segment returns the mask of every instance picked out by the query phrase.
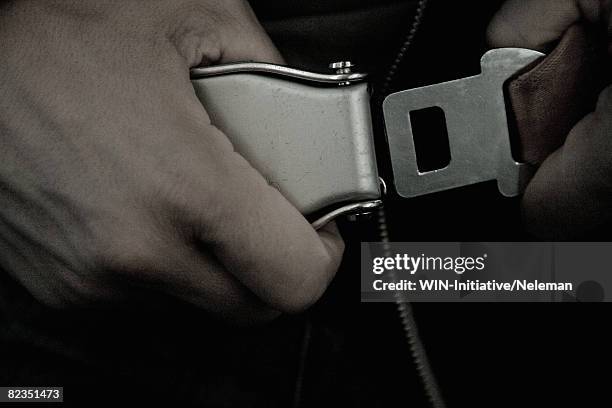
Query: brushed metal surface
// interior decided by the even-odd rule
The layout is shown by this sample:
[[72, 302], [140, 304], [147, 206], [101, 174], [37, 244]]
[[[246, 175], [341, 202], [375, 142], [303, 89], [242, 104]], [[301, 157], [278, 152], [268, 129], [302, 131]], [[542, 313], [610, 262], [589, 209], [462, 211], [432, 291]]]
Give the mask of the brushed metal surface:
[[[329, 208], [330, 213], [347, 204], [379, 199], [381, 195], [373, 141], [369, 91], [366, 83], [324, 86], [316, 86], [304, 81], [240, 70], [211, 76], [192, 75], [192, 83], [197, 95], [211, 117], [212, 123], [223, 131], [231, 140], [237, 152], [241, 154], [276, 187], [294, 205], [304, 214], [308, 215]], [[346, 78], [341, 76], [336, 80], [346, 82]]]

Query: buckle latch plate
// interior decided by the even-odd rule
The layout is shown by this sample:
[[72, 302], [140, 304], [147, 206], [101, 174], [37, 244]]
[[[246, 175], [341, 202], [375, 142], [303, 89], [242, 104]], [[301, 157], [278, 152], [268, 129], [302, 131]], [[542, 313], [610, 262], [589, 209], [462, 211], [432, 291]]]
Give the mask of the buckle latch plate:
[[[509, 128], [504, 92], [504, 84], [509, 79], [522, 71], [544, 55], [537, 51], [515, 48], [489, 50], [481, 59], [482, 73], [476, 76], [390, 94], [383, 103], [384, 118], [389, 145], [396, 189], [400, 196], [413, 197], [486, 181], [497, 180], [499, 191], [506, 196], [515, 196], [521, 193], [530, 177], [531, 171], [527, 165], [516, 161], [512, 156]], [[451, 159], [449, 165], [441, 169], [424, 172], [419, 172], [410, 116], [410, 112], [436, 106], [444, 111], [448, 134]]]

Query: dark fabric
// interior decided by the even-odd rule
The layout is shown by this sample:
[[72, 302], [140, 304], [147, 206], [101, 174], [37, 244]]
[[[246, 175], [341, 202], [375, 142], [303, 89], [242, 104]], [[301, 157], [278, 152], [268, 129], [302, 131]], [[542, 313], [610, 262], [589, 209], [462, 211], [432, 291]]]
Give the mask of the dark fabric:
[[67, 310], [54, 310], [40, 304], [4, 273], [0, 270], [0, 385], [54, 385], [66, 387], [65, 397], [68, 406], [103, 406], [123, 400], [148, 405], [159, 403], [169, 406], [258, 407], [285, 407], [292, 401], [304, 322], [303, 317], [280, 320], [266, 327], [250, 329], [231, 328], [212, 320], [204, 313], [190, 306], [160, 296], [150, 295], [147, 304], [118, 307], [90, 308]]
[[[338, 11], [324, 12], [329, 6], [317, 10], [317, 14], [292, 14], [280, 19], [271, 17], [263, 21], [264, 26], [289, 63], [291, 65], [313, 70], [325, 72], [328, 68], [329, 63], [336, 61], [349, 60], [356, 64], [358, 70], [375, 75], [386, 69], [400, 46], [415, 9], [415, 1], [378, 2], [380, 6], [372, 6], [375, 2], [369, 1], [370, 6]], [[333, 4], [336, 2], [329, 2], [325, 4]]]
[[558, 45], [535, 67], [511, 81], [508, 88], [519, 144], [518, 151], [519, 159], [534, 165], [539, 165], [554, 151], [562, 145], [573, 126], [595, 107], [599, 92], [603, 89], [604, 77], [605, 48], [596, 40], [597, 36], [580, 25], [575, 25], [568, 30]]
[[384, 7], [391, 4], [414, 3], [414, 0], [306, 0], [251, 0], [250, 3], [256, 11], [260, 19], [268, 21], [275, 20], [286, 19], [297, 16], [326, 17], [336, 14], [350, 13], [359, 10], [371, 10], [375, 12], [377, 8]]

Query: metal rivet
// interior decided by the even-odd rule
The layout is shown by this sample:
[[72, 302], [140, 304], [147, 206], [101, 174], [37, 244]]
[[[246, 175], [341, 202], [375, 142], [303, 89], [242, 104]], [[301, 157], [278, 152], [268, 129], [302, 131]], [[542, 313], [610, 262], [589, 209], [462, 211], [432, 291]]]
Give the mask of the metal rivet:
[[352, 69], [355, 65], [350, 61], [340, 61], [338, 62], [334, 62], [330, 64], [329, 63], [329, 68], [335, 71], [339, 75], [352, 73]]

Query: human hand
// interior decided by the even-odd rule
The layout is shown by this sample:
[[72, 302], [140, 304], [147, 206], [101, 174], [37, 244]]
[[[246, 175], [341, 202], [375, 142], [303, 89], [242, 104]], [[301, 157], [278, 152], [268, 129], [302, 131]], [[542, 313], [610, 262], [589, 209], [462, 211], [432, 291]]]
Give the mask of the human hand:
[[[523, 208], [527, 227], [540, 238], [563, 239], [580, 237], [612, 221], [612, 87], [608, 86], [600, 94], [595, 110], [587, 115], [572, 128], [562, 146], [548, 156], [541, 164], [535, 176], [528, 186], [523, 199]], [[570, 27], [576, 24], [585, 24], [600, 32], [603, 42], [607, 42], [608, 59], [612, 52], [611, 31], [612, 23], [611, 16], [612, 2], [604, 0], [509, 0], [493, 19], [488, 31], [489, 44], [495, 47], [522, 47], [548, 52]], [[559, 77], [560, 87], [566, 79]]]
[[121, 1], [23, 1], [3, 2], [0, 8], [0, 145], [0, 266], [22, 283], [40, 302], [59, 307], [120, 300], [130, 296], [133, 287], [159, 291], [192, 303], [220, 317], [247, 322], [272, 318], [280, 312], [298, 312], [317, 300], [335, 274], [344, 246], [333, 224], [317, 233], [290, 203], [234, 150], [227, 137], [211, 124], [189, 81], [189, 67], [248, 60], [282, 63], [282, 59], [244, 0]]

